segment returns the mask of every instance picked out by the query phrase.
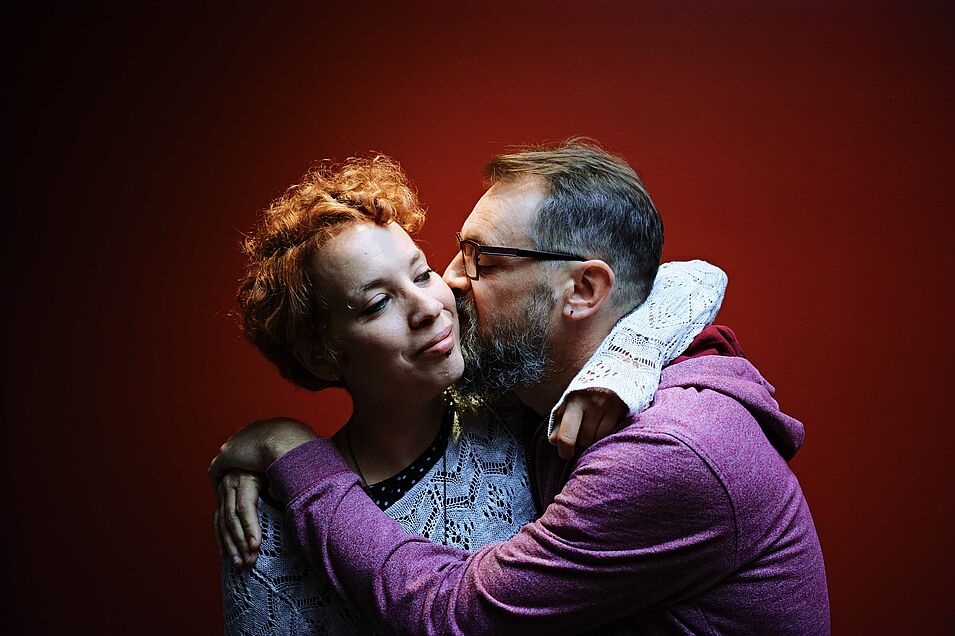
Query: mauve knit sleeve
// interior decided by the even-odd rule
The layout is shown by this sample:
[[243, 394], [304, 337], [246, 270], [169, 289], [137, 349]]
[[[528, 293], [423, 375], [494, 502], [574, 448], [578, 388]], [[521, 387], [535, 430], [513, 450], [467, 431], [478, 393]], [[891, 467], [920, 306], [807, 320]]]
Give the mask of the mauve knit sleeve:
[[574, 633], [597, 627], [655, 605], [677, 601], [705, 590], [736, 567], [737, 530], [732, 507], [721, 483], [705, 460], [672, 436], [643, 432], [632, 426], [599, 441], [584, 453], [565, 487], [538, 521], [527, 525], [509, 541], [469, 553], [405, 534], [399, 525], [384, 515], [362, 491], [357, 479], [328, 440], [317, 440], [299, 447], [272, 465], [268, 476], [285, 501], [305, 553], [317, 567], [325, 569], [337, 591], [389, 633], [440, 634]]

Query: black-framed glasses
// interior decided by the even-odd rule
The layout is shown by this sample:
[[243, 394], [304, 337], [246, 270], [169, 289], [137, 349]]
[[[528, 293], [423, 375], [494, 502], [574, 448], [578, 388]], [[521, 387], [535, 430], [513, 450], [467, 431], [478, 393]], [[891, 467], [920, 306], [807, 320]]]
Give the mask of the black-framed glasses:
[[580, 256], [562, 253], [558, 253], [507, 247], [482, 245], [472, 240], [463, 240], [458, 232], [456, 236], [465, 267], [465, 273], [470, 280], [479, 280], [480, 266], [479, 259], [482, 254], [497, 256], [533, 258], [539, 260], [584, 261], [589, 259]]

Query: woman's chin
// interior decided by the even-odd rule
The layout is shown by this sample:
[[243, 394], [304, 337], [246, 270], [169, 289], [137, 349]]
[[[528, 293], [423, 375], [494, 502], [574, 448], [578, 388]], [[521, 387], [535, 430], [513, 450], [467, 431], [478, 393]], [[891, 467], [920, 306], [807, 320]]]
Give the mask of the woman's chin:
[[450, 387], [459, 381], [463, 375], [464, 371], [464, 361], [459, 347], [455, 346], [449, 353], [446, 364], [441, 370], [440, 378], [439, 382], [443, 391]]
[[462, 353], [459, 346], [455, 346], [449, 359], [452, 366], [451, 375], [452, 375], [451, 384], [453, 384], [460, 380], [464, 373], [465, 365]]

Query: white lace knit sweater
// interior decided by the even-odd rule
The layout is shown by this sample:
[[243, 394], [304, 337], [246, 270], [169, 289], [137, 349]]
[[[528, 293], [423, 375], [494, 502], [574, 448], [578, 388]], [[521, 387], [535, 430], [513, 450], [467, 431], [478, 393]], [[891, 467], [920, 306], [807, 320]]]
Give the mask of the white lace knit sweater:
[[[410, 533], [438, 541], [446, 538], [445, 543], [471, 551], [489, 543], [507, 540], [536, 515], [529, 488], [523, 444], [520, 439], [520, 408], [515, 405], [504, 405], [494, 413], [487, 411], [469, 417], [453, 430], [444, 460], [437, 461], [420, 481], [384, 512]], [[721, 270], [701, 261], [663, 264], [647, 301], [621, 320], [570, 385], [550, 415], [551, 427], [571, 391], [588, 389], [615, 392], [632, 411], [642, 411], [651, 403], [664, 365], [685, 350], [695, 336], [716, 317], [725, 289], [727, 279]], [[222, 568], [225, 633], [230, 636], [262, 634], [370, 634], [375, 631], [351, 610], [299, 552], [292, 533], [285, 530], [282, 511], [260, 501], [260, 521], [263, 532], [259, 558], [252, 570], [238, 570], [225, 561]]]
[[[439, 542], [446, 538], [446, 544], [469, 550], [509, 538], [537, 515], [530, 492], [522, 442], [520, 438], [521, 410], [514, 404], [471, 416], [452, 432], [446, 452], [417, 483], [385, 512], [407, 531]], [[297, 548], [292, 532], [285, 528], [282, 511], [260, 501], [260, 520], [263, 532], [259, 558], [252, 570], [237, 570], [225, 561], [222, 568], [225, 629], [226, 635], [277, 634], [370, 634], [375, 632], [339, 598], [326, 579], [307, 563]]]

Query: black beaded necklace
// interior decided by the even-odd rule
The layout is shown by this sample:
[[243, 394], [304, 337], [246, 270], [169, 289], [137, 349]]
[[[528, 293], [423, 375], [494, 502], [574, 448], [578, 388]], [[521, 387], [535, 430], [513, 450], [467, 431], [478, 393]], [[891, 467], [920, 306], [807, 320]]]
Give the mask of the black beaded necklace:
[[436, 454], [440, 448], [442, 467], [442, 537], [441, 544], [448, 545], [448, 527], [447, 510], [448, 506], [447, 489], [448, 476], [447, 463], [447, 449], [456, 417], [456, 410], [452, 401], [446, 395], [446, 404], [441, 426], [438, 434], [428, 449], [396, 475], [375, 484], [368, 485], [354, 451], [350, 431], [350, 426], [346, 427], [346, 443], [349, 455], [361, 480], [363, 489], [373, 499], [380, 509], [385, 510], [397, 501], [421, 479], [437, 463]]

